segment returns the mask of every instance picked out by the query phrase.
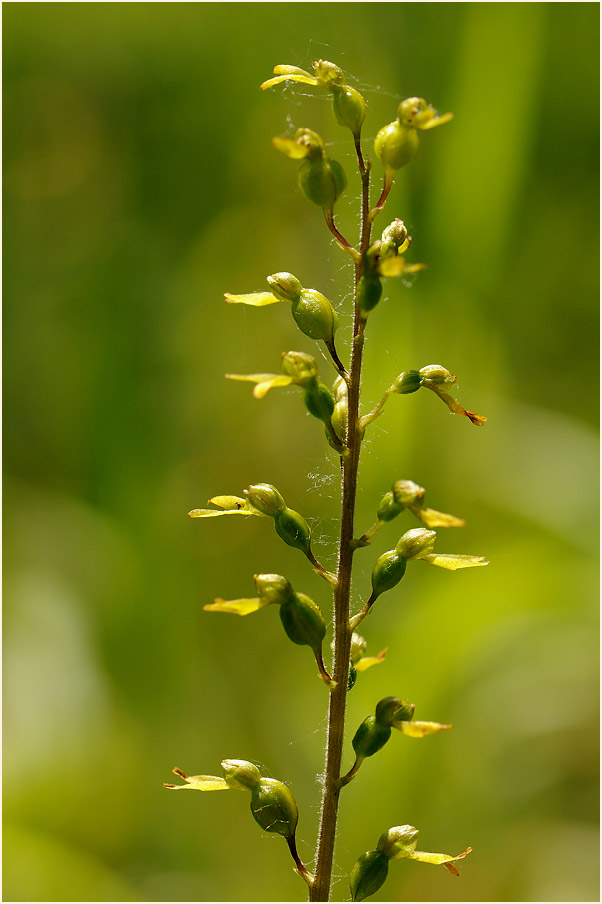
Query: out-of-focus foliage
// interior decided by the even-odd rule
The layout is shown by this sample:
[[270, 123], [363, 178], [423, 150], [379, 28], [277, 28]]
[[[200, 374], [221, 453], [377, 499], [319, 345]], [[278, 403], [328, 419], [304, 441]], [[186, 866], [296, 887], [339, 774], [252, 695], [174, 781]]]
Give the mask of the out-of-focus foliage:
[[[597, 898], [597, 475], [598, 5], [585, 3], [130, 4], [18, 3], [4, 6], [5, 221], [5, 900], [297, 900], [301, 890], [280, 843], [258, 831], [240, 795], [171, 795], [162, 788], [173, 767], [212, 775], [223, 758], [248, 758], [290, 784], [299, 805], [299, 855], [310, 858], [316, 833], [326, 692], [305, 649], [287, 643], [275, 611], [255, 620], [206, 615], [204, 603], [248, 595], [254, 572], [282, 573], [326, 610], [328, 588], [261, 518], [190, 521], [186, 511], [260, 481], [273, 482], [312, 525], [319, 559], [333, 565], [337, 511], [337, 458], [291, 388], [258, 400], [222, 374], [278, 371], [281, 350], [317, 351], [280, 305], [256, 310], [223, 304], [223, 294], [264, 290], [267, 274], [287, 269], [334, 300], [347, 331], [350, 265], [297, 187], [288, 161], [271, 147], [271, 136], [300, 127], [316, 128], [351, 174], [354, 143], [335, 121], [325, 92], [258, 91], [276, 63], [330, 59], [357, 76], [368, 105], [366, 138], [394, 117], [400, 98], [415, 94], [456, 115], [397, 178], [387, 210], [411, 226], [413, 259], [430, 265], [410, 290], [395, 281], [370, 320], [365, 385], [366, 412], [401, 371], [440, 362], [460, 376], [460, 400], [490, 417], [483, 430], [449, 414], [431, 393], [394, 397], [372, 429], [361, 467], [357, 534], [372, 526], [377, 505], [395, 479], [413, 479], [426, 488], [428, 504], [466, 519], [467, 526], [437, 547], [487, 555], [490, 567], [455, 574], [418, 566], [361, 627], [372, 650], [390, 647], [385, 664], [360, 676], [350, 698], [349, 725], [357, 726], [385, 694], [408, 697], [423, 714], [457, 726], [440, 736], [387, 746], [344, 793], [336, 870], [342, 878], [389, 825], [417, 825], [426, 850], [474, 850], [459, 879], [403, 860], [382, 892], [389, 900], [593, 900]], [[357, 554], [356, 602], [366, 601], [373, 561], [413, 524], [405, 513]], [[357, 181], [351, 178], [338, 221], [344, 232], [355, 230]], [[343, 877], [334, 895], [349, 895]]]

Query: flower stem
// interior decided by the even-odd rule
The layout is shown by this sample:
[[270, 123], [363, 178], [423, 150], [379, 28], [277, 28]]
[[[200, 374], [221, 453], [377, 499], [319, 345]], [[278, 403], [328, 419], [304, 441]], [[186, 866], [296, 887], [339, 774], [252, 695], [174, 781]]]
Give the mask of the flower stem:
[[353, 555], [354, 518], [359, 460], [361, 448], [361, 434], [358, 423], [361, 375], [365, 322], [361, 317], [357, 304], [357, 286], [363, 272], [363, 254], [367, 248], [370, 240], [369, 201], [370, 168], [360, 168], [362, 187], [362, 222], [360, 246], [362, 255], [355, 263], [355, 309], [351, 360], [348, 388], [348, 422], [346, 442], [347, 454], [342, 457], [342, 504], [337, 582], [334, 589], [334, 662], [333, 679], [336, 684], [330, 695], [329, 706], [327, 744], [315, 877], [309, 895], [309, 901], [329, 901], [337, 821], [340, 778], [351, 643], [350, 608], [351, 579]]

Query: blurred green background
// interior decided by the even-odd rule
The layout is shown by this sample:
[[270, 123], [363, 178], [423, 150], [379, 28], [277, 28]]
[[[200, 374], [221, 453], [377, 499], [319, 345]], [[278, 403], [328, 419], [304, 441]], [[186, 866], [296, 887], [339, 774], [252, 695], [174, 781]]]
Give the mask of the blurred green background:
[[[326, 697], [308, 650], [288, 643], [274, 610], [244, 620], [201, 613], [205, 601], [251, 595], [253, 572], [279, 571], [328, 609], [326, 586], [262, 519], [191, 522], [185, 513], [218, 493], [238, 493], [251, 482], [272, 481], [313, 526], [319, 557], [333, 564], [338, 506], [337, 463], [294, 391], [275, 391], [259, 403], [244, 384], [226, 382], [224, 372], [277, 371], [281, 350], [316, 348], [295, 326], [284, 306], [256, 310], [223, 305], [223, 293], [263, 290], [267, 273], [287, 269], [334, 300], [348, 336], [350, 266], [296, 185], [296, 165], [270, 148], [270, 137], [302, 125], [321, 132], [351, 177], [338, 217], [344, 233], [356, 230], [358, 187], [348, 133], [335, 122], [325, 93], [257, 90], [276, 64], [331, 59], [354, 75], [369, 104], [365, 146], [408, 94], [424, 96], [442, 112], [455, 111], [453, 124], [423, 135], [418, 159], [400, 174], [380, 226], [401, 215], [414, 235], [410, 259], [430, 265], [410, 289], [393, 280], [369, 324], [364, 404], [373, 403], [400, 370], [441, 362], [460, 376], [459, 399], [490, 420], [478, 431], [428, 393], [392, 399], [370, 434], [362, 460], [357, 528], [372, 525], [375, 506], [395, 478], [412, 478], [427, 488], [427, 504], [466, 517], [468, 527], [439, 536], [438, 550], [486, 554], [490, 567], [455, 574], [416, 565], [398, 590], [381, 599], [365, 628], [370, 652], [391, 648], [386, 664], [361, 676], [350, 700], [346, 763], [351, 765], [351, 734], [382, 695], [397, 694], [415, 701], [417, 717], [455, 723], [455, 731], [417, 742], [398, 736], [363, 769], [342, 800], [334, 897], [349, 899], [345, 875], [387, 827], [407, 822], [420, 828], [419, 848], [455, 853], [473, 845], [459, 880], [423, 863], [395, 862], [377, 900], [598, 901], [597, 567], [598, 5], [590, 3], [18, 3], [4, 5], [5, 225], [5, 901], [299, 900], [305, 896], [281, 839], [261, 834], [242, 795], [173, 795], [161, 789], [176, 764], [190, 773], [216, 773], [223, 757], [250, 758], [290, 785], [300, 806], [300, 856], [311, 860], [317, 825]], [[373, 560], [414, 523], [408, 514], [378, 536], [372, 548], [358, 554], [354, 600], [365, 599]]]

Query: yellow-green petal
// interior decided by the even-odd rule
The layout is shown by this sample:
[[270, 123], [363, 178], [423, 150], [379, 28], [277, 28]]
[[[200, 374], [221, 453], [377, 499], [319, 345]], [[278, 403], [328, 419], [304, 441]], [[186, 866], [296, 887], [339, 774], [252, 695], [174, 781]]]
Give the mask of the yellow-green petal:
[[381, 664], [385, 660], [388, 648], [384, 648], [377, 656], [369, 657], [363, 657], [353, 664], [356, 670], [361, 672], [366, 670], [377, 664]]
[[311, 74], [299, 67], [291, 65], [285, 64], [279, 64], [274, 67], [273, 72], [274, 75], [301, 75], [309, 77], [307, 78], [312, 78]]
[[253, 306], [265, 306], [281, 301], [270, 292], [258, 292], [249, 294], [235, 295], [227, 293], [225, 295], [225, 299], [227, 303], [238, 303]]
[[291, 81], [316, 86], [320, 83], [314, 78], [313, 78], [307, 74], [285, 74], [283, 75], [279, 75], [263, 82], [260, 86], [260, 90], [264, 90], [286, 81]]
[[450, 725], [427, 721], [395, 721], [393, 726], [409, 737], [416, 738], [422, 738], [440, 731], [450, 729], [454, 726]]
[[422, 263], [408, 264], [404, 258], [396, 256], [386, 256], [379, 264], [379, 271], [383, 276], [390, 277], [397, 277], [403, 274], [410, 275], [426, 269], [426, 265]]
[[417, 125], [415, 127], [421, 130], [429, 130], [438, 126], [446, 123], [452, 120], [454, 115], [453, 113], [447, 113], [440, 116], [436, 116], [435, 118], [431, 119], [423, 124]]
[[484, 566], [490, 564], [484, 557], [467, 555], [456, 555], [430, 554], [421, 557], [421, 561], [425, 561], [442, 568], [453, 571], [464, 568]]
[[419, 861], [429, 863], [436, 865], [444, 865], [452, 875], [459, 876], [459, 870], [454, 866], [454, 862], [464, 858], [473, 850], [470, 846], [466, 851], [454, 857], [449, 855], [418, 851], [399, 855], [391, 859], [396, 859], [400, 856]]
[[239, 381], [253, 382], [257, 384], [253, 392], [254, 397], [259, 398], [263, 398], [271, 388], [288, 386], [294, 382], [292, 377], [283, 375], [267, 374], [251, 374], [247, 375], [235, 374], [225, 374], [227, 379]]
[[269, 604], [268, 601], [257, 598], [244, 598], [233, 600], [225, 600], [217, 598], [213, 603], [207, 604], [202, 608], [206, 611], [215, 612], [221, 612], [231, 614], [236, 614], [240, 616], [244, 616], [255, 612]]
[[245, 509], [234, 509], [226, 510], [204, 509], [194, 509], [188, 512], [188, 516], [192, 518], [204, 518], [238, 514], [247, 516], [254, 515], [259, 515], [260, 513], [250, 508]]
[[246, 498], [232, 495], [220, 495], [212, 497], [208, 501], [208, 503], [212, 504], [224, 509], [240, 509], [247, 508], [248, 504]]
[[271, 139], [273, 147], [292, 159], [302, 159], [308, 156], [310, 152], [310, 147], [305, 143], [298, 142], [297, 140], [286, 136], [277, 136]]
[[185, 784], [182, 785], [178, 784], [164, 783], [164, 787], [173, 790], [177, 790], [188, 789], [205, 791], [222, 790], [230, 790], [224, 778], [213, 776], [200, 775], [188, 776], [180, 769], [175, 768], [171, 771], [184, 780]]
[[465, 525], [465, 521], [450, 514], [440, 512], [432, 509], [410, 504], [408, 507], [416, 517], [418, 517], [428, 528], [443, 527], [460, 527]]
[[246, 498], [228, 495], [216, 496], [208, 500], [208, 504], [216, 505], [221, 510], [211, 509], [194, 509], [188, 512], [189, 517], [196, 518], [201, 518], [214, 517], [222, 515], [238, 514], [247, 516], [252, 515], [260, 516], [263, 514], [252, 506]]

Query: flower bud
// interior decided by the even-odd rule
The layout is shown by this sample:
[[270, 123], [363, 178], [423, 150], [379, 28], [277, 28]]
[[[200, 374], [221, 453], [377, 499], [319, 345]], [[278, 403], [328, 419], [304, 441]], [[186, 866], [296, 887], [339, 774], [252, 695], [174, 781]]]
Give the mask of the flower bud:
[[350, 657], [350, 661], [354, 663], [361, 659], [366, 649], [367, 643], [365, 639], [354, 631], [351, 638]]
[[422, 386], [422, 381], [421, 372], [414, 370], [402, 372], [392, 384], [391, 391], [400, 394], [409, 394], [417, 391]]
[[387, 522], [393, 519], [399, 515], [403, 509], [403, 505], [396, 500], [392, 491], [390, 491], [385, 494], [380, 503], [377, 512], [377, 517], [379, 521]]
[[334, 203], [346, 188], [347, 180], [343, 169], [338, 162], [327, 157], [318, 155], [305, 158], [301, 165], [298, 174], [298, 182], [299, 186], [308, 199], [317, 205], [328, 210], [332, 210]]
[[307, 555], [310, 549], [310, 542], [311, 534], [309, 526], [303, 517], [298, 513], [286, 507], [282, 510], [277, 512], [275, 516], [275, 527], [278, 534], [284, 541], [288, 545], [301, 550]]
[[287, 272], [279, 272], [267, 277], [267, 281], [273, 294], [281, 300], [293, 301], [300, 296], [302, 289], [301, 283], [295, 276]]
[[404, 576], [406, 568], [406, 560], [404, 556], [398, 549], [386, 552], [377, 559], [372, 572], [372, 586], [373, 590], [372, 597], [373, 600], [382, 593], [395, 587]]
[[232, 789], [238, 790], [243, 789], [252, 790], [259, 785], [261, 778], [258, 768], [253, 764], [245, 760], [229, 759], [222, 761], [221, 765], [224, 777], [228, 786]]
[[348, 409], [347, 402], [336, 402], [331, 419], [331, 423], [334, 430], [338, 437], [343, 441], [346, 437], [348, 417]]
[[375, 710], [375, 719], [378, 724], [386, 727], [390, 727], [395, 719], [395, 715], [398, 709], [402, 706], [402, 702], [397, 698], [392, 696], [381, 699], [378, 703]]
[[306, 335], [315, 340], [323, 340], [327, 342], [332, 342], [338, 323], [338, 317], [333, 307], [326, 297], [316, 290], [312, 289], [302, 289], [299, 297], [293, 300], [292, 307], [292, 315], [300, 330]]
[[319, 60], [313, 63], [314, 74], [316, 78], [322, 86], [331, 89], [336, 85], [341, 86], [345, 84], [345, 77], [343, 71], [335, 64], [329, 61]]
[[356, 732], [352, 741], [352, 745], [358, 759], [363, 759], [372, 756], [382, 748], [387, 742], [391, 736], [391, 728], [387, 725], [383, 725], [377, 722], [375, 716], [373, 715], [366, 718], [361, 724]]
[[244, 494], [252, 506], [266, 516], [274, 517], [285, 509], [285, 503], [283, 498], [273, 485], [266, 484], [253, 485], [244, 490]]
[[448, 389], [455, 386], [457, 382], [457, 377], [441, 365], [429, 365], [420, 369], [419, 373], [424, 385], [434, 386]]
[[299, 128], [295, 134], [295, 143], [306, 151], [303, 156], [307, 158], [321, 158], [324, 152], [324, 142], [320, 135], [311, 129], [305, 128]]
[[272, 778], [262, 778], [258, 784], [252, 789], [251, 802], [251, 811], [256, 822], [267, 832], [273, 832], [284, 836], [288, 839], [294, 837], [296, 827], [298, 819], [298, 810], [294, 797], [286, 785]]
[[403, 126], [414, 129], [427, 130], [449, 121], [453, 118], [453, 114], [449, 113], [439, 116], [434, 108], [426, 102], [423, 98], [412, 97], [404, 100], [400, 103], [397, 113], [399, 122]]
[[388, 873], [388, 858], [381, 850], [367, 851], [356, 862], [350, 874], [350, 886], [353, 901], [362, 901], [374, 894], [379, 890], [386, 880]]
[[294, 594], [293, 588], [288, 580], [283, 576], [276, 574], [260, 574], [254, 576], [254, 580], [259, 597], [269, 602], [281, 605], [287, 602]]
[[395, 500], [401, 507], [406, 507], [415, 503], [423, 498], [425, 494], [425, 489], [414, 482], [410, 480], [398, 480], [393, 485], [392, 492]]
[[282, 363], [281, 367], [283, 374], [292, 377], [297, 385], [304, 386], [310, 384], [316, 380], [318, 371], [317, 364], [314, 357], [305, 353], [294, 351], [290, 351], [282, 354]]
[[381, 236], [381, 255], [385, 255], [391, 252], [397, 252], [409, 243], [409, 235], [404, 223], [401, 219], [396, 218], [390, 225], [386, 227]]
[[334, 410], [335, 403], [330, 390], [322, 383], [316, 381], [314, 385], [308, 386], [304, 391], [303, 398], [305, 406], [310, 414], [326, 423], [329, 423]]
[[396, 551], [402, 555], [406, 561], [420, 558], [431, 553], [434, 547], [437, 532], [423, 528], [416, 528], [408, 531], [401, 537], [396, 547]]
[[413, 851], [416, 847], [417, 841], [418, 830], [412, 826], [405, 825], [393, 827], [381, 835], [377, 845], [378, 850], [382, 852], [388, 859], [395, 857], [403, 850]]
[[332, 389], [334, 398], [336, 403], [343, 401], [347, 402], [348, 392], [347, 384], [342, 376], [337, 376], [333, 383]]
[[411, 721], [413, 717], [415, 709], [415, 705], [407, 700], [398, 701], [399, 705], [393, 715], [393, 723]]
[[347, 430], [348, 412], [348, 400], [347, 385], [342, 377], [338, 376], [333, 384], [333, 393], [335, 401], [334, 409], [331, 418], [332, 425], [336, 433], [341, 439], [345, 438]]
[[381, 160], [386, 170], [394, 171], [400, 169], [411, 161], [417, 153], [419, 142], [417, 132], [413, 129], [404, 127], [399, 121], [395, 120], [379, 130], [374, 143], [374, 149], [376, 154]]
[[303, 593], [296, 593], [280, 607], [280, 617], [287, 636], [296, 644], [309, 646], [313, 651], [320, 651], [326, 632], [326, 626], [324, 618], [319, 608], [313, 600]]

